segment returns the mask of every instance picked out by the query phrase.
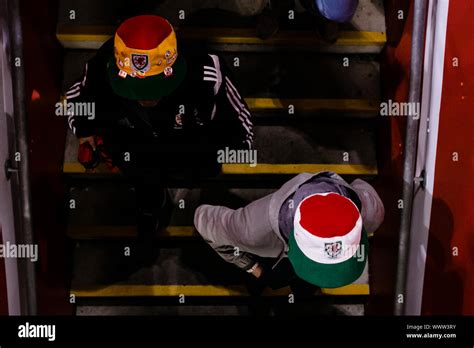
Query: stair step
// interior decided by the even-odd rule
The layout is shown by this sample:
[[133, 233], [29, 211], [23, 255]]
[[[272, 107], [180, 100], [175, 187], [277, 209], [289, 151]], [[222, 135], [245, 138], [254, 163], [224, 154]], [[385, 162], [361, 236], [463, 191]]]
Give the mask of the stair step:
[[[284, 98], [286, 99], [274, 98], [244, 98], [252, 114], [257, 120], [270, 117], [282, 120], [285, 118], [294, 118], [300, 116], [308, 116], [312, 118], [319, 117], [323, 118], [330, 114], [333, 117], [342, 117], [373, 118], [377, 116], [380, 110], [379, 106], [379, 102], [369, 100], [357, 99], [306, 99], [300, 98], [296, 99]], [[292, 112], [289, 112], [291, 106]]]
[[[74, 251], [74, 267], [71, 294], [78, 298], [150, 297], [178, 297], [182, 295], [192, 297], [236, 297], [249, 296], [246, 284], [247, 274], [221, 259], [204, 241], [200, 244], [178, 248], [167, 248], [155, 249], [153, 266], [144, 266], [140, 261], [143, 251], [140, 247], [131, 243], [109, 242], [80, 242]], [[343, 287], [332, 289], [321, 289], [321, 295], [332, 296], [365, 296], [370, 294], [368, 264], [363, 274], [352, 284]], [[288, 287], [278, 290], [265, 289], [264, 296], [287, 296], [292, 292]], [[124, 256], [125, 247], [130, 248], [130, 256]]]
[[[266, 41], [255, 38], [255, 17], [246, 18], [228, 12], [211, 9], [201, 9], [202, 5], [196, 2], [186, 1], [164, 1], [147, 9], [147, 13], [154, 13], [164, 16], [176, 27], [178, 36], [183, 40], [204, 40], [225, 49], [251, 50], [260, 49], [266, 47], [274, 50], [276, 46], [289, 46], [293, 48], [312, 49], [324, 51], [343, 52], [377, 53], [381, 51], [386, 41], [384, 11], [383, 0], [360, 0], [358, 9], [352, 21], [341, 26], [341, 38], [333, 45], [321, 45], [315, 38], [315, 33], [311, 31], [302, 32], [294, 30], [310, 27], [314, 19], [306, 12], [296, 12], [294, 20], [285, 20], [280, 23], [281, 31], [274, 37]], [[59, 21], [57, 29], [57, 37], [64, 47], [71, 48], [97, 48], [112, 35], [117, 24], [126, 17], [134, 15], [124, 0], [118, 0], [106, 5], [99, 1], [86, 1], [66, 0], [60, 2], [59, 11]], [[184, 21], [179, 18], [180, 11], [184, 11], [187, 17]], [[75, 18], [71, 21], [71, 10], [75, 10]], [[214, 29], [208, 28], [211, 22]], [[144, 10], [137, 7], [136, 11]]]
[[[239, 45], [238, 50], [242, 50], [241, 45], [248, 45], [256, 49], [260, 46], [285, 46], [308, 49], [315, 48], [325, 51], [334, 52], [335, 48], [330, 45], [321, 44], [313, 31], [281, 31], [267, 40], [263, 40], [255, 36], [255, 29], [231, 28], [196, 28], [186, 27], [178, 30], [177, 36], [183, 40], [189, 40], [204, 41], [212, 45]], [[380, 51], [386, 41], [386, 34], [382, 32], [346, 31], [341, 31], [339, 40], [333, 46], [379, 46]], [[378, 52], [376, 48], [364, 52], [366, 53]]]
[[[255, 29], [225, 28], [197, 28], [188, 27], [177, 30], [177, 38], [183, 42], [192, 41], [205, 42], [210, 49], [233, 52], [258, 51], [274, 51], [276, 47], [289, 49], [306, 50], [333, 53], [360, 53], [373, 54], [381, 52], [387, 41], [386, 34], [382, 32], [344, 31], [340, 32], [339, 38], [333, 45], [325, 44], [318, 40], [315, 33], [310, 31], [288, 31], [280, 32], [270, 39], [263, 40], [255, 36]], [[59, 25], [56, 36], [63, 47], [70, 49], [98, 49], [104, 43], [113, 36], [116, 27], [105, 26], [85, 27], [72, 27]]]
[[[308, 172], [332, 171], [342, 175], [350, 175], [371, 176], [379, 174], [376, 166], [364, 165], [325, 164], [272, 164], [264, 163], [259, 164], [255, 167], [251, 167], [246, 164], [224, 164], [222, 167], [222, 173], [228, 175], [242, 175], [265, 174], [271, 175], [274, 174], [283, 174], [287, 175]], [[86, 170], [79, 162], [65, 162], [63, 166], [63, 172], [66, 174], [79, 174], [83, 173], [92, 174], [101, 174], [117, 176], [122, 174], [115, 171], [110, 171], [106, 166], [102, 164], [92, 170]]]
[[[252, 315], [252, 309], [247, 305], [215, 305], [211, 306], [201, 305], [202, 306], [190, 305], [153, 306], [147, 305], [138, 306], [100, 305], [82, 305], [77, 306], [76, 315], [81, 316], [101, 316], [105, 315], [120, 316], [150, 315], [157, 316], [192, 316], [196, 315], [201, 316], [248, 316]], [[312, 306], [307, 302], [299, 304], [283, 305], [279, 306], [275, 305], [267, 307], [267, 312], [269, 316], [274, 316], [279, 317], [292, 314], [299, 317], [306, 316], [335, 315], [344, 316], [359, 316], [364, 315], [364, 305], [360, 304], [341, 305], [339, 304], [329, 304], [323, 307], [319, 303]]]
[[[267, 116], [269, 112], [279, 112], [290, 117], [294, 117], [303, 113], [309, 114], [313, 117], [317, 116], [322, 117], [329, 114], [333, 117], [333, 115], [344, 117], [357, 115], [362, 118], [372, 118], [377, 116], [380, 111], [379, 102], [369, 100], [359, 99], [304, 99], [300, 98], [296, 99], [264, 98], [245, 98], [246, 103], [252, 112], [256, 113], [256, 118]], [[287, 113], [291, 105], [294, 109], [294, 116]]]
[[[101, 297], [178, 297], [182, 295], [196, 297], [233, 297], [250, 296], [246, 287], [241, 285], [138, 285], [94, 285], [94, 286], [74, 288], [69, 292], [77, 298], [94, 297], [94, 298]], [[370, 294], [370, 289], [368, 284], [353, 284], [342, 287], [331, 289], [325, 288], [321, 290], [321, 295], [340, 296], [365, 296]], [[289, 296], [292, 292], [289, 286], [285, 288], [274, 290], [268, 288], [261, 294], [264, 296]]]
[[[220, 316], [251, 316], [248, 306], [232, 306], [228, 305], [198, 306], [163, 306], [165, 305], [155, 306], [146, 305], [140, 306], [112, 306], [104, 304], [102, 305], [81, 305], [77, 306], [76, 313], [77, 316], [141, 316], [145, 315], [160, 316]], [[357, 306], [354, 311], [347, 315], [363, 315], [363, 305], [352, 305]], [[342, 315], [348, 313], [343, 306], [341, 310]], [[335, 306], [337, 310], [339, 308]]]
[[[270, 175], [283, 174], [289, 175], [305, 172], [316, 172], [324, 170], [331, 170], [343, 175], [377, 175], [377, 169], [375, 146], [375, 132], [374, 127], [371, 123], [363, 124], [359, 120], [356, 125], [348, 121], [334, 122], [329, 125], [320, 124], [316, 125], [309, 122], [299, 122], [294, 125], [282, 126], [278, 125], [254, 126], [255, 139], [254, 146], [257, 152], [257, 164], [253, 165], [238, 163], [224, 163], [222, 171], [224, 175], [247, 175], [266, 174]], [[77, 162], [78, 140], [70, 131], [67, 137], [63, 170], [65, 174], [77, 174], [86, 173], [85, 169]], [[114, 174], [104, 166], [100, 166], [86, 174]]]
[[315, 173], [322, 171], [332, 171], [342, 175], [377, 175], [377, 167], [369, 165], [357, 165], [335, 164], [264, 164], [266, 163], [252, 167], [246, 164], [224, 164], [222, 170], [222, 174], [245, 174], [249, 175], [254, 174], [298, 174], [306, 172]]
[[[310, 53], [298, 54], [287, 52], [277, 54], [270, 53], [221, 53], [222, 57], [232, 71], [234, 80], [256, 118], [267, 117], [278, 112], [278, 116], [287, 116], [291, 118], [302, 116], [323, 118], [328, 117], [376, 117], [379, 113], [380, 97], [380, 66], [375, 55], [353, 55], [347, 57], [331, 54]], [[80, 50], [66, 52], [63, 65], [64, 76], [62, 89], [66, 91], [82, 74], [86, 62], [94, 56], [95, 52]], [[289, 105], [294, 106], [294, 114], [289, 113]], [[235, 57], [239, 59], [238, 67], [234, 65]]]
[[[99, 185], [89, 185], [81, 188], [75, 187], [70, 189], [69, 199], [74, 201], [75, 207], [69, 211], [68, 236], [75, 239], [113, 238], [132, 238], [136, 236], [136, 199], [134, 190], [126, 184], [118, 185], [114, 183], [103, 183]], [[224, 205], [231, 208], [238, 208], [275, 191], [274, 189], [247, 189], [220, 187], [209, 188], [211, 189], [187, 189], [181, 188], [167, 189], [171, 199], [172, 207], [168, 226], [156, 234], [157, 238], [197, 237], [198, 235], [194, 228], [194, 213], [197, 207], [202, 204]]]
[[[82, 188], [74, 187], [70, 189], [69, 200], [74, 199], [75, 208], [69, 211], [69, 222], [67, 230], [68, 237], [78, 240], [137, 238], [135, 196], [133, 188], [123, 184], [119, 185], [112, 183], [104, 183], [100, 185], [90, 185]], [[194, 227], [194, 213], [198, 206], [202, 204], [221, 205], [236, 209], [275, 191], [275, 189], [267, 189], [229, 188], [220, 186], [208, 189], [186, 189], [182, 188], [167, 189], [170, 195], [172, 207], [168, 225], [156, 233], [156, 239], [179, 238], [201, 238]]]

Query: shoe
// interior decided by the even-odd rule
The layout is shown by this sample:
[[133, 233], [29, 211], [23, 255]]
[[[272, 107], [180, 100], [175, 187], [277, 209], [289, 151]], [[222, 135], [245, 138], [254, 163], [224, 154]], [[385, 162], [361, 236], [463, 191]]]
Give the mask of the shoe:
[[167, 189], [156, 189], [150, 188], [150, 191], [145, 194], [143, 193], [144, 188], [142, 186], [140, 195], [137, 195], [137, 225], [138, 237], [142, 240], [153, 241], [155, 234], [164, 224], [167, 220], [171, 201]]
[[338, 40], [339, 36], [339, 26], [337, 22], [329, 20], [321, 15], [315, 16], [315, 22], [316, 32], [319, 39], [324, 42], [330, 44], [334, 44]]
[[288, 286], [295, 275], [292, 265], [286, 257], [280, 260], [276, 266], [273, 266], [275, 259], [265, 259], [259, 259], [259, 263], [263, 270], [262, 275], [258, 278], [252, 275], [249, 275], [249, 280], [247, 283], [249, 293], [254, 296], [258, 296], [268, 287], [273, 290], [277, 290]]
[[338, 40], [339, 36], [339, 26], [337, 22], [329, 20], [320, 13], [316, 5], [314, 0], [300, 0], [300, 2], [307, 11], [313, 15], [314, 19], [314, 27], [316, 34], [320, 41], [329, 44], [334, 44]]
[[158, 219], [156, 227], [156, 230], [162, 229], [167, 226], [168, 226], [170, 221], [173, 209], [173, 202], [168, 190], [165, 187], [163, 194], [160, 209], [158, 213]]
[[269, 39], [269, 38], [277, 33], [279, 29], [279, 22], [277, 13], [266, 7], [259, 15], [257, 19], [256, 33], [259, 38], [263, 40]]
[[296, 276], [291, 280], [290, 287], [292, 291], [296, 298], [306, 300], [304, 299], [309, 299], [320, 292], [321, 291], [320, 287], [317, 286], [309, 283]]
[[245, 282], [247, 290], [250, 295], [254, 297], [258, 297], [261, 296], [267, 286], [265, 279], [261, 277], [257, 279], [254, 275], [248, 274]]
[[137, 216], [137, 233], [139, 241], [153, 241], [155, 233], [158, 229], [159, 225], [159, 220], [157, 215], [150, 213], [140, 211]]

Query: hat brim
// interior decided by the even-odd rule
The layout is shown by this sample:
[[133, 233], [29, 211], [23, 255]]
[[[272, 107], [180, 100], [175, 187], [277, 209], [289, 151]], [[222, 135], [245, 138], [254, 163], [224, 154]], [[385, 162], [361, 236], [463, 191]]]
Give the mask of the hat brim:
[[335, 288], [344, 286], [352, 283], [360, 277], [364, 270], [367, 261], [368, 251], [368, 241], [366, 231], [363, 229], [360, 243], [356, 253], [354, 256], [343, 262], [335, 264], [325, 264], [316, 262], [308, 258], [301, 250], [298, 246], [294, 237], [293, 231], [289, 237], [289, 248], [288, 257], [294, 268], [296, 274], [302, 279], [310, 283], [318, 286], [322, 288]]
[[125, 78], [119, 77], [119, 69], [116, 64], [114, 56], [110, 58], [107, 64], [107, 68], [109, 79], [109, 81], [114, 92], [122, 97], [133, 100], [156, 100], [171, 94], [182, 82], [186, 74], [186, 64], [184, 56], [180, 55], [172, 66], [174, 75], [167, 77], [162, 73], [158, 75], [142, 78], [128, 76]]

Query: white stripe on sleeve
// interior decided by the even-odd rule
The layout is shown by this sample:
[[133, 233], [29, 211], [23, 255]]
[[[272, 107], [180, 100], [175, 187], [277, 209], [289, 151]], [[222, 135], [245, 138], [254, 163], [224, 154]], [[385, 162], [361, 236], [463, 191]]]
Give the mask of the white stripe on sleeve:
[[86, 63], [85, 67], [85, 71], [84, 76], [82, 82], [82, 86], [85, 86], [86, 81], [87, 77], [88, 69], [88, 63]]
[[222, 75], [220, 65], [219, 57], [215, 55], [209, 54], [209, 55], [212, 59], [215, 67], [215, 71], [217, 75], [217, 81], [215, 85], [214, 86], [214, 95], [217, 95], [222, 83]]
[[247, 124], [251, 127], [252, 127], [252, 123], [251, 123], [249, 118], [250, 114], [249, 112], [245, 113], [246, 109], [245, 106], [241, 100], [242, 99], [237, 98], [237, 97], [234, 92], [231, 88], [227, 88], [227, 82], [226, 84], [226, 90], [228, 94], [228, 98], [229, 97], [229, 93], [230, 91], [230, 96], [233, 100], [235, 104], [239, 106], [240, 107], [236, 108], [233, 103], [234, 108], [240, 113], [238, 114], [244, 114], [242, 115], [245, 119]]
[[66, 95], [66, 98], [67, 100], [72, 99], [80, 95], [80, 89], [78, 92], [72, 95]]

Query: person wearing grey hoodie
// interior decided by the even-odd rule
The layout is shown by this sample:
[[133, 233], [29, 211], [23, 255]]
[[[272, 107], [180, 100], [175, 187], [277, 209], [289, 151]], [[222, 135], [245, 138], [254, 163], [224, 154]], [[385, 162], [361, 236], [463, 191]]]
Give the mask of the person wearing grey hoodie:
[[285, 287], [294, 275], [288, 262], [289, 240], [293, 232], [296, 207], [307, 197], [320, 193], [334, 193], [347, 198], [354, 203], [360, 213], [365, 234], [372, 234], [382, 223], [384, 216], [384, 206], [378, 194], [371, 185], [360, 179], [356, 179], [350, 184], [335, 173], [326, 171], [318, 173], [306, 173], [300, 174], [287, 182], [277, 191], [236, 210], [221, 206], [201, 205], [195, 210], [194, 223], [197, 230], [208, 244], [226, 261], [253, 275], [259, 279], [264, 279], [273, 288], [282, 287], [271, 283], [279, 264], [287, 262], [283, 278], [275, 281]]

